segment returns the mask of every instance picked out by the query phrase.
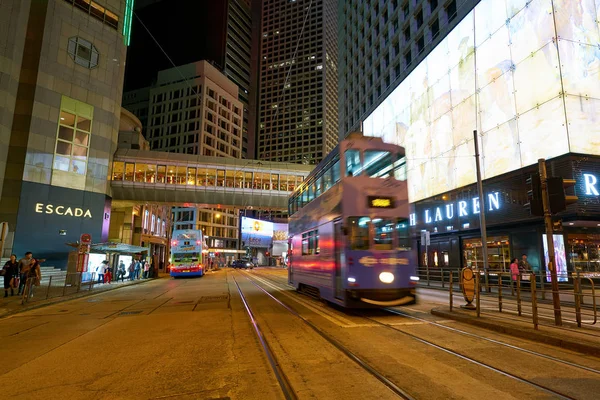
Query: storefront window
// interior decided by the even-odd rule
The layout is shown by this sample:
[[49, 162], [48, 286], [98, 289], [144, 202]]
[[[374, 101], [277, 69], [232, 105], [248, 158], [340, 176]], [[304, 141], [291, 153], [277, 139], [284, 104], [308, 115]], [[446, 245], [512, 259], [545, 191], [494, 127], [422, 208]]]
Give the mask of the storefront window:
[[160, 166], [160, 164], [157, 168], [157, 173], [156, 182], [159, 183], [165, 183], [166, 177], [166, 166]]
[[271, 190], [279, 190], [279, 174], [271, 174]]
[[121, 181], [123, 180], [124, 170], [124, 163], [122, 162], [114, 162], [113, 165], [113, 177], [112, 179], [116, 181]]
[[134, 179], [134, 175], [135, 167], [133, 163], [126, 163], [125, 166], [125, 181], [133, 181]]
[[215, 185], [216, 179], [216, 169], [208, 169], [207, 172], [207, 186], [212, 187], [216, 186]]
[[225, 182], [225, 171], [223, 170], [218, 170], [217, 173], [217, 186], [219, 187], [223, 187]]
[[187, 168], [183, 166], [180, 166], [176, 167], [176, 175], [177, 173], [176, 182], [178, 184], [185, 185], [187, 180]]
[[207, 169], [202, 168], [198, 168], [197, 171], [197, 185], [200, 186], [205, 186], [206, 184], [206, 177]]
[[190, 185], [196, 185], [196, 168], [188, 168], [187, 171], [188, 176], [187, 179], [187, 184]]
[[174, 184], [176, 181], [176, 171], [174, 166], [168, 166], [166, 177], [166, 183], [170, 184]]
[[570, 256], [571, 263], [575, 271], [586, 272], [593, 272], [600, 273], [600, 235], [596, 234], [589, 234], [569, 233], [567, 236], [568, 249], [567, 250]]
[[235, 175], [235, 171], [233, 170], [226, 170], [225, 173], [225, 186], [230, 188], [235, 186], [235, 178], [234, 180]]
[[[487, 249], [488, 251], [488, 263], [490, 271], [509, 271], [510, 259], [510, 253], [509, 240], [508, 236], [495, 236], [493, 237], [488, 237]], [[482, 269], [484, 267], [483, 258], [483, 251], [481, 238], [476, 238], [472, 239], [465, 239], [463, 242], [463, 253], [466, 265], [472, 268], [478, 267]]]

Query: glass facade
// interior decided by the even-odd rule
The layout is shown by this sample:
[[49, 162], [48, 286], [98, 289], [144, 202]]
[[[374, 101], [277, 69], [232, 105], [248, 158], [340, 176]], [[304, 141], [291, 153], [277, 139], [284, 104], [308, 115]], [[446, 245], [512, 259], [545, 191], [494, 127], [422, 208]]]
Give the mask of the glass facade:
[[113, 162], [112, 181], [125, 181], [149, 183], [164, 183], [176, 185], [211, 187], [249, 188], [263, 190], [291, 192], [303, 181], [304, 177], [295, 175], [227, 170], [168, 165], [161, 165], [142, 163], [131, 163], [120, 161]]
[[369, 116], [364, 123], [365, 135], [384, 137], [385, 141], [406, 147], [410, 201], [415, 202], [475, 182], [473, 131], [477, 128], [482, 156], [482, 176], [486, 179], [535, 164], [539, 158], [552, 158], [567, 153], [600, 154], [600, 133], [597, 121], [600, 112], [600, 82], [596, 65], [600, 64], [600, 50], [597, 45], [600, 35], [596, 10], [600, 5], [600, 0], [483, 0], [462, 20]]

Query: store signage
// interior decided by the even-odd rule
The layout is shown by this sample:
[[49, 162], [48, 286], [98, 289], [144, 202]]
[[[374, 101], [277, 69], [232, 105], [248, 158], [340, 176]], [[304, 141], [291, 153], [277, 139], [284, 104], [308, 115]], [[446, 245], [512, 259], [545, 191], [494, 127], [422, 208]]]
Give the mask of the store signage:
[[393, 258], [395, 257], [387, 258], [382, 258], [378, 259], [370, 256], [366, 256], [359, 259], [359, 263], [368, 267], [370, 267], [378, 264], [389, 265], [409, 265], [409, 260], [405, 258]]
[[583, 174], [584, 180], [584, 189], [585, 195], [594, 196], [600, 196], [600, 194], [598, 190], [598, 180], [596, 176], [591, 174]]
[[368, 204], [369, 208], [394, 208], [394, 199], [390, 197], [389, 197], [368, 196]]
[[[470, 201], [462, 200], [456, 203], [447, 204], [442, 207], [437, 207], [433, 209], [425, 209], [423, 213], [423, 219], [424, 223], [428, 224], [432, 223], [452, 220], [456, 214], [460, 217], [468, 217], [468, 216], [480, 213], [480, 205], [479, 198], [475, 197]], [[488, 194], [488, 211], [500, 210], [500, 205], [499, 192], [496, 192]], [[416, 213], [412, 213], [409, 217], [410, 225], [413, 226], [417, 225], [418, 219]]]
[[90, 209], [85, 209], [60, 205], [46, 204], [40, 203], [36, 203], [35, 208], [36, 213], [50, 214], [54, 214], [62, 216], [67, 216], [87, 218], [93, 218]]

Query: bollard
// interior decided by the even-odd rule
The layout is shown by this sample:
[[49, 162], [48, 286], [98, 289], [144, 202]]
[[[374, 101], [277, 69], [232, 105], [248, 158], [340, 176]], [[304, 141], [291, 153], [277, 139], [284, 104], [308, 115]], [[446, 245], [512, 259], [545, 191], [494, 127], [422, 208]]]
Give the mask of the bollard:
[[574, 283], [575, 310], [576, 314], [576, 318], [577, 326], [580, 327], [582, 326], [581, 311], [581, 303], [582, 305], [581, 298], [582, 300], [581, 293], [581, 282], [580, 278], [579, 271], [576, 272], [576, 277]]
[[63, 292], [62, 296], [64, 297], [66, 295], [66, 291], [68, 279], [69, 274], [67, 274], [67, 276], [65, 278], [65, 282], [63, 288]]
[[88, 287], [90, 288], [87, 290], [91, 291], [93, 288], [94, 283], [95, 279], [95, 272], [92, 272], [90, 282]]
[[531, 287], [532, 307], [532, 317], [535, 331], [536, 330], [538, 330], [538, 319], [537, 308], [536, 287], [536, 277], [534, 273], [533, 272], [530, 276], [530, 282], [532, 283]]
[[49, 297], [49, 296], [51, 285], [52, 280], [53, 276], [50, 276], [49, 278], [49, 282], [47, 290], [46, 299], [50, 298]]
[[478, 270], [475, 276], [475, 287], [476, 303], [476, 307], [477, 317], [480, 317], [480, 299], [481, 295], [480, 288], [480, 275]]
[[80, 290], [80, 289], [82, 282], [82, 273], [77, 273], [77, 287], [76, 292], [77, 294]]
[[441, 275], [441, 283], [443, 289], [445, 287], [444, 276], [444, 270], [442, 269], [440, 269]]
[[449, 306], [451, 312], [453, 308], [453, 275], [452, 271], [449, 271]]
[[502, 276], [500, 272], [498, 274], [498, 302], [499, 312], [502, 312]]
[[542, 272], [540, 275], [540, 280], [541, 298], [543, 300], [545, 300], [546, 296], [546, 293], [544, 279], [544, 275]]
[[517, 306], [518, 310], [518, 315], [521, 316], [522, 314], [521, 294], [521, 276], [520, 272], [517, 276], [516, 285]]

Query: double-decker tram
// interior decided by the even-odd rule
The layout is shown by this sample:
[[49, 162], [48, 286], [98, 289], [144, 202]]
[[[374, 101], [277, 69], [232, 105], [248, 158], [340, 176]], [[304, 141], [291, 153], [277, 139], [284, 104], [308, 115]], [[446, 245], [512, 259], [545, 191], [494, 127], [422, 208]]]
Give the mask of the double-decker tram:
[[359, 133], [353, 133], [344, 140], [318, 165], [289, 198], [289, 226], [290, 242], [288, 280], [296, 289], [345, 307], [380, 307], [412, 304], [416, 300], [415, 285], [418, 280], [416, 254], [411, 248], [405, 153], [403, 147], [385, 143], [380, 138], [366, 137]]
[[202, 256], [203, 242], [202, 231], [186, 229], [184, 230], [173, 230], [171, 246], [171, 254], [170, 277], [204, 276], [204, 268], [202, 262]]

